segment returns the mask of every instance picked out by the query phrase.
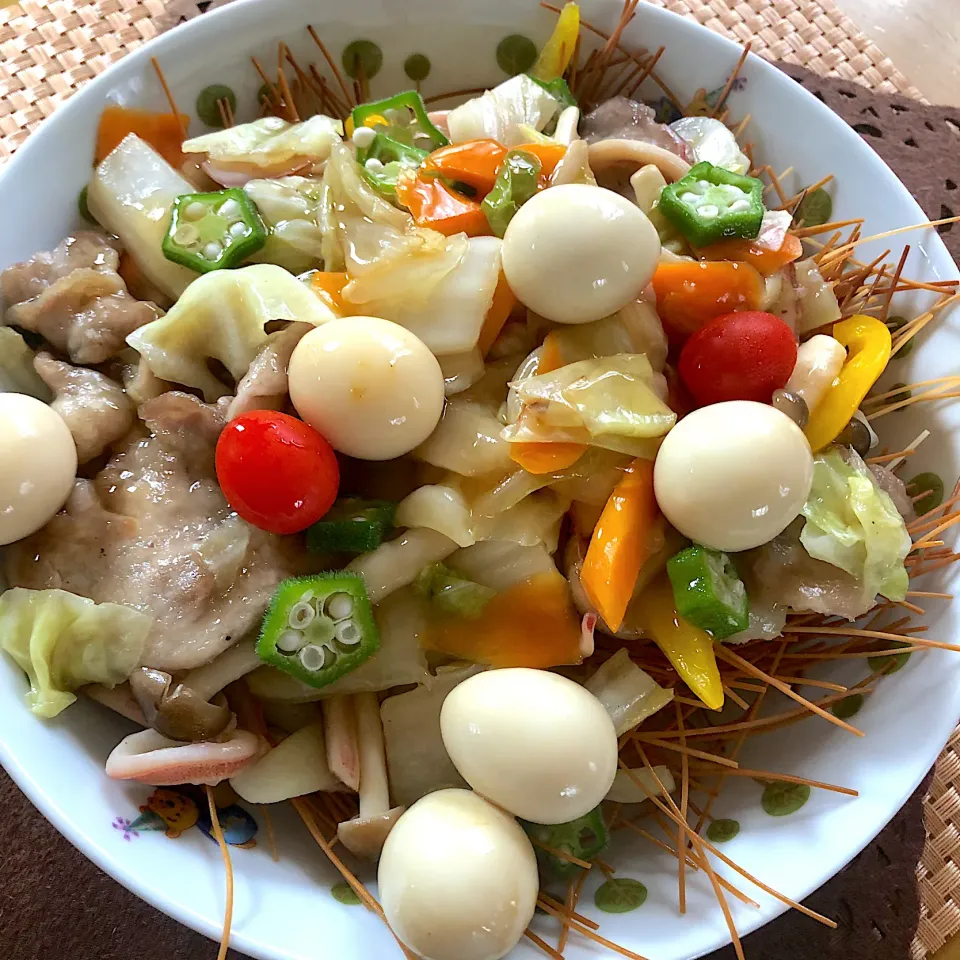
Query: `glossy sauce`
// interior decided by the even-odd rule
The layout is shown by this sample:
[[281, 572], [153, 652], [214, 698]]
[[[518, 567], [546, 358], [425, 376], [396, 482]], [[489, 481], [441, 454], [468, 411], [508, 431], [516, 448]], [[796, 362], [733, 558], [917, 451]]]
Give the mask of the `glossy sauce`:
[[425, 648], [465, 659], [498, 667], [517, 666], [539, 668], [580, 662], [582, 658], [579, 649], [581, 635], [580, 624], [571, 602], [566, 580], [559, 574], [545, 572], [537, 574], [501, 592], [487, 603], [479, 617], [472, 619], [441, 614], [433, 616], [421, 643]]

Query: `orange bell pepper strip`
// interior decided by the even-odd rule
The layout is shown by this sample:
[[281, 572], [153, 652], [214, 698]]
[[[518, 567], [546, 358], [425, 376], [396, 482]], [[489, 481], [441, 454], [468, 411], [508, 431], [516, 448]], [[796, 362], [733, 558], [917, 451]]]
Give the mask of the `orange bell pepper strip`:
[[501, 270], [491, 306], [487, 312], [478, 340], [478, 347], [482, 356], [486, 357], [518, 302], [504, 275]]
[[490, 235], [489, 223], [478, 202], [455, 193], [441, 180], [435, 177], [426, 178], [408, 176], [398, 178], [396, 190], [398, 201], [409, 210], [417, 226], [430, 228], [448, 236], [464, 232], [470, 237]]
[[444, 146], [430, 154], [423, 162], [422, 171], [428, 174], [433, 174], [468, 184], [484, 196], [493, 188], [500, 168], [508, 150], [494, 139], [478, 139]]
[[660, 262], [652, 281], [657, 301], [659, 316], [672, 343], [681, 343], [690, 335], [715, 318], [735, 311], [754, 310], [760, 307], [765, 289], [763, 278], [751, 264], [725, 261], [705, 262], [697, 261]]
[[566, 145], [555, 143], [546, 144], [534, 143], [518, 145], [517, 149], [530, 153], [537, 157], [541, 164], [541, 178], [549, 178], [565, 155], [567, 149]]
[[176, 116], [171, 113], [160, 113], [111, 105], [103, 109], [98, 126], [94, 161], [99, 164], [128, 134], [133, 133], [150, 145], [174, 167], [178, 168], [183, 161], [181, 147], [189, 122], [189, 117], [185, 115]]
[[725, 260], [751, 264], [763, 277], [772, 275], [788, 264], [797, 260], [803, 255], [803, 245], [799, 238], [791, 234], [786, 234], [780, 249], [774, 250], [760, 246], [755, 241], [736, 239], [725, 240], [698, 250], [699, 255], [711, 261]]
[[653, 462], [639, 457], [632, 462], [610, 496], [593, 533], [581, 571], [581, 582], [590, 600], [609, 627], [615, 631], [621, 626], [642, 566], [651, 554], [651, 534], [658, 511], [653, 488]]
[[344, 315], [349, 312], [342, 295], [343, 290], [349, 281], [348, 274], [344, 272], [334, 272], [316, 271], [310, 278], [310, 284], [313, 291], [335, 312], [340, 315]]

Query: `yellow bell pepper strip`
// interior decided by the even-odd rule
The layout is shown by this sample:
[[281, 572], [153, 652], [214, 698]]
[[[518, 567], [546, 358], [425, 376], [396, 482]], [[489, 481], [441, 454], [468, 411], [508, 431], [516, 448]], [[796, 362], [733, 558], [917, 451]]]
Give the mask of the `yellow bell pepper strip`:
[[671, 343], [675, 345], [682, 344], [690, 335], [715, 318], [731, 312], [760, 309], [766, 286], [758, 271], [748, 263], [684, 261], [659, 263], [652, 280], [657, 302], [658, 312]]
[[581, 582], [592, 604], [610, 628], [615, 632], [621, 626], [642, 566], [651, 553], [651, 533], [658, 512], [653, 487], [653, 462], [639, 457], [631, 463], [609, 497], [589, 544], [581, 573]]
[[447, 236], [463, 233], [470, 237], [490, 235], [489, 225], [479, 203], [454, 192], [441, 180], [435, 177], [402, 176], [397, 179], [396, 192], [399, 202], [409, 210], [417, 226], [431, 228]]
[[687, 622], [677, 614], [672, 587], [667, 575], [663, 572], [635, 599], [633, 607], [633, 622], [645, 629], [669, 660], [681, 678], [695, 695], [710, 709], [720, 710], [724, 702], [724, 694], [711, 636], [705, 631]]
[[834, 324], [832, 336], [847, 348], [848, 355], [839, 375], [820, 402], [813, 410], [804, 431], [811, 448], [815, 453], [832, 443], [851, 420], [870, 389], [886, 368], [891, 355], [891, 334], [886, 325], [878, 319], [864, 315], [856, 315]]
[[432, 152], [425, 160], [422, 168], [424, 173], [440, 176], [467, 184], [476, 189], [481, 197], [490, 192], [496, 181], [498, 173], [507, 153], [507, 148], [492, 139], [478, 139], [447, 145]]
[[571, 466], [582, 456], [586, 449], [584, 444], [573, 442], [514, 442], [510, 444], [509, 454], [512, 460], [529, 473], [538, 475], [557, 472]]
[[478, 347], [483, 357], [486, 357], [518, 302], [504, 275], [501, 270], [492, 303], [485, 317], [478, 340]]
[[554, 29], [544, 46], [530, 73], [532, 78], [542, 81], [550, 81], [562, 76], [569, 65], [575, 49], [580, 30], [580, 15], [577, 3], [568, 2], [561, 11]]

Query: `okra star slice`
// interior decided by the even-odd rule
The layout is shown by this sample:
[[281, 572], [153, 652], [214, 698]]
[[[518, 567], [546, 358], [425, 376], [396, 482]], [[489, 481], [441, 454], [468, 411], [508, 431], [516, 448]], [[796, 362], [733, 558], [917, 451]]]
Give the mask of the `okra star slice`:
[[715, 639], [722, 639], [746, 629], [749, 623], [749, 602], [746, 589], [728, 555], [699, 545], [694, 545], [673, 556], [667, 563], [667, 572], [673, 591], [677, 611], [681, 617], [700, 629], [708, 631]]
[[308, 685], [319, 688], [331, 683], [362, 664], [380, 648], [380, 636], [363, 580], [357, 574], [331, 572], [283, 580], [278, 587], [265, 616], [256, 648], [257, 655], [262, 662], [287, 672]]
[[687, 176], [663, 189], [658, 205], [659, 210], [686, 238], [695, 248], [705, 247], [728, 238], [754, 239], [759, 235], [765, 210], [763, 202], [763, 183], [758, 179], [733, 173], [708, 162], [701, 162], [692, 168]]
[[173, 206], [170, 225], [162, 244], [163, 255], [168, 259], [202, 273], [235, 266], [264, 246], [267, 238], [267, 232], [254, 203], [241, 188], [230, 188], [218, 192], [189, 194], [177, 197]]

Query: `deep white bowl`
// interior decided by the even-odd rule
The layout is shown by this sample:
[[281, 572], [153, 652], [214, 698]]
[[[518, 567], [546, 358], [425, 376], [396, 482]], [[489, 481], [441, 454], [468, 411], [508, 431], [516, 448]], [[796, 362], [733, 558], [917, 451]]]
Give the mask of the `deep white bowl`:
[[[0, 176], [0, 204], [7, 226], [0, 234], [0, 267], [52, 246], [77, 226], [76, 196], [88, 177], [98, 116], [106, 101], [164, 109], [164, 100], [148, 58], [157, 56], [183, 109], [191, 106], [199, 90], [213, 82], [229, 83], [243, 104], [253, 105], [260, 83], [249, 63], [251, 53], [274, 63], [277, 39], [284, 39], [302, 60], [321, 60], [303, 28], [312, 21], [335, 56], [354, 38], [371, 38], [386, 54], [372, 92], [383, 95], [409, 87], [401, 66], [410, 53], [426, 53], [433, 65], [424, 93], [494, 84], [504, 78], [495, 61], [496, 44], [507, 34], [524, 33], [542, 44], [555, 18], [532, 1], [492, 0], [472, 4], [435, 0], [316, 2], [308, 0], [241, 0], [171, 32], [116, 65], [63, 106], [22, 148]], [[856, 800], [819, 790], [795, 816], [772, 819], [760, 807], [761, 788], [751, 779], [735, 778], [717, 805], [716, 814], [739, 819], [742, 831], [724, 850], [743, 867], [798, 901], [828, 879], [869, 842], [909, 796], [932, 763], [960, 714], [960, 655], [935, 651], [912, 657], [905, 668], [886, 680], [855, 720], [867, 735], [858, 739], [819, 719], [751, 740], [743, 757], [751, 767], [789, 772], [858, 789]], [[39, 809], [82, 851], [121, 883], [163, 911], [209, 936], [219, 936], [223, 904], [223, 878], [218, 849], [195, 827], [175, 841], [145, 829], [129, 830], [151, 790], [106, 779], [103, 760], [128, 729], [126, 723], [88, 702], [78, 702], [53, 723], [37, 719], [23, 706], [24, 678], [6, 659], [0, 661], [0, 760]], [[337, 877], [299, 823], [282, 810], [275, 813], [281, 858], [273, 863], [260, 831], [258, 848], [232, 850], [237, 880], [233, 946], [253, 956], [281, 960], [362, 960], [400, 956], [392, 938], [371, 914], [339, 903], [327, 892]], [[757, 155], [777, 170], [794, 169], [786, 184], [794, 189], [833, 172], [836, 217], [866, 216], [869, 232], [923, 222], [923, 213], [894, 175], [847, 125], [775, 67], [751, 56], [729, 103], [735, 119], [750, 114]], [[597, 913], [591, 901], [597, 878], [589, 879], [580, 910], [600, 921], [604, 935], [654, 960], [692, 959], [728, 941], [727, 929], [704, 876], [687, 874], [687, 916], [678, 913], [675, 861], [620, 833], [612, 859], [620, 875], [642, 879], [650, 897], [639, 911], [617, 916]], [[691, 21], [642, 5], [623, 39], [634, 48], [666, 46], [659, 70], [682, 98], [721, 87], [741, 53], [737, 47]], [[883, 440], [897, 450], [928, 426], [933, 432], [909, 471], [936, 470], [951, 485], [960, 464], [959, 408], [945, 405], [912, 408], [880, 421]], [[917, 381], [957, 372], [960, 317], [942, 320], [909, 359], [895, 362], [887, 380]], [[958, 273], [939, 237], [930, 230], [915, 233], [906, 274], [929, 280], [955, 278]], [[750, 888], [761, 909], [732, 908], [740, 932], [749, 932], [780, 913], [780, 903]], [[958, 607], [929, 600], [930, 637], [957, 638]], [[584, 17], [602, 28], [612, 28], [621, 5], [615, 0], [583, 0]], [[566, 955], [571, 960], [598, 955], [595, 947], [574, 937]], [[525, 940], [512, 957], [543, 956]], [[943, 574], [932, 589], [948, 589], [956, 574]], [[923, 300], [900, 305], [898, 313], [922, 308]], [[875, 243], [861, 255], [883, 252]], [[852, 664], [849, 679], [864, 675]]]

